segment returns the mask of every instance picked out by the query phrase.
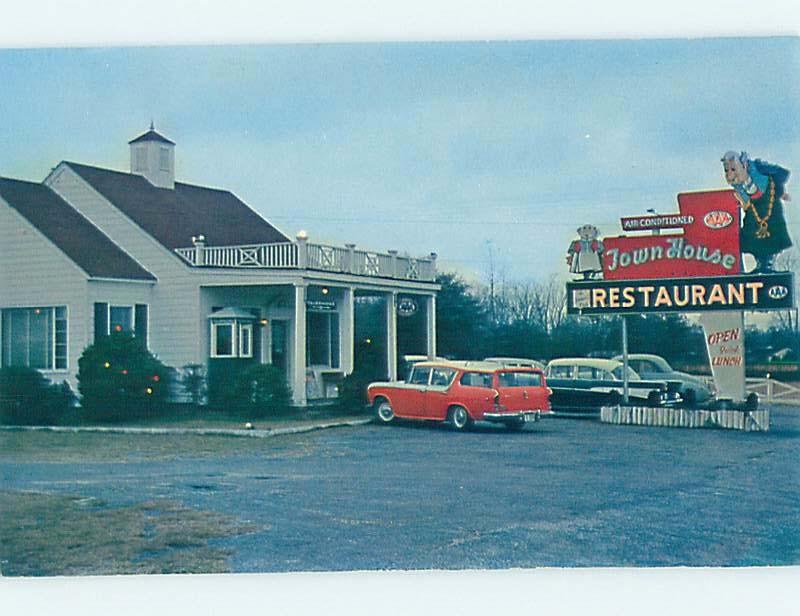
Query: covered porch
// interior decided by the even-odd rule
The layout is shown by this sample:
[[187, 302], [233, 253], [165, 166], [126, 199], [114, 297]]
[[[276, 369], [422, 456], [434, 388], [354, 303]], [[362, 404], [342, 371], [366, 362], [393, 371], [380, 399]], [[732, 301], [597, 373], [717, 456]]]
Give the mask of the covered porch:
[[402, 355], [410, 354], [434, 356], [436, 352], [436, 285], [426, 282], [393, 280], [365, 281], [342, 275], [322, 276], [318, 274], [280, 282], [261, 281], [245, 284], [207, 284], [200, 287], [201, 334], [198, 349], [210, 369], [221, 364], [234, 371], [244, 369], [256, 363], [274, 365], [284, 373], [296, 406], [304, 406], [308, 403], [336, 399], [343, 376], [367, 365], [382, 378], [396, 380]]

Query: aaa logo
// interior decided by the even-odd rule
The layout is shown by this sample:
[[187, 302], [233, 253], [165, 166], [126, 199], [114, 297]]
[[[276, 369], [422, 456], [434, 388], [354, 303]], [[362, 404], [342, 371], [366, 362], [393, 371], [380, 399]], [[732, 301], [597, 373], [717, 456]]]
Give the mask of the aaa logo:
[[726, 227], [733, 223], [733, 217], [731, 213], [721, 210], [715, 210], [707, 213], [704, 217], [703, 221], [706, 226], [711, 229], [721, 229]]

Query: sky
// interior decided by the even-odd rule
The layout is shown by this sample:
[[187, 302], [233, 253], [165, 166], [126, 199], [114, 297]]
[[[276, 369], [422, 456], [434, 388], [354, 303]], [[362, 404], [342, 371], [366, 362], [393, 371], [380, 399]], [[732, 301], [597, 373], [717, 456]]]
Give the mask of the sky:
[[[553, 273], [565, 275], [564, 253], [579, 224], [595, 223], [603, 235], [619, 235], [619, 217], [653, 209], [664, 213], [677, 211], [677, 192], [725, 187], [718, 158], [729, 149], [741, 150], [791, 169], [800, 169], [800, 145], [796, 120], [800, 107], [800, 39], [791, 37], [714, 39], [445, 42], [156, 47], [0, 49], [0, 176], [39, 181], [62, 159], [128, 171], [128, 141], [146, 130], [152, 119], [157, 130], [175, 142], [178, 180], [231, 190], [290, 237], [303, 228], [312, 241], [384, 251], [392, 248], [417, 257], [437, 252], [440, 270], [459, 272], [469, 279], [541, 279]], [[793, 234], [800, 232], [800, 215], [788, 211]]]

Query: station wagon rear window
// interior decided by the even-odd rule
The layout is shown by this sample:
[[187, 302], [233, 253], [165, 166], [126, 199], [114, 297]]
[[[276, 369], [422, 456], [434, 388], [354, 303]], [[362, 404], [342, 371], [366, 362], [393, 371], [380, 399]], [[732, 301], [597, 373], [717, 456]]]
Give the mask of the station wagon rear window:
[[542, 385], [541, 375], [537, 373], [521, 372], [502, 372], [498, 374], [499, 387], [538, 387]]

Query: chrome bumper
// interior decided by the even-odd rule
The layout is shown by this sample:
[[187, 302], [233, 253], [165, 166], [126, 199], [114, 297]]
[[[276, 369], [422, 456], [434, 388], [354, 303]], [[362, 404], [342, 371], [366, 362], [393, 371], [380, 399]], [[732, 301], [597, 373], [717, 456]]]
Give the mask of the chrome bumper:
[[518, 411], [520, 412], [502, 413], [484, 413], [483, 418], [484, 421], [504, 423], [519, 421], [522, 421], [526, 423], [531, 423], [540, 421], [541, 415], [541, 411]]

